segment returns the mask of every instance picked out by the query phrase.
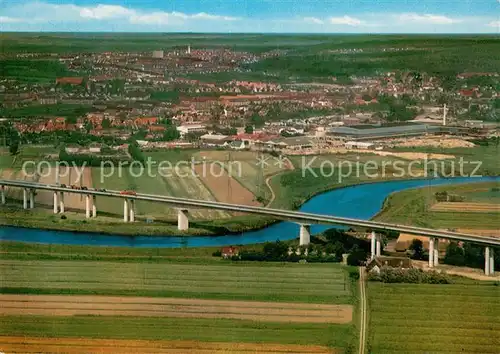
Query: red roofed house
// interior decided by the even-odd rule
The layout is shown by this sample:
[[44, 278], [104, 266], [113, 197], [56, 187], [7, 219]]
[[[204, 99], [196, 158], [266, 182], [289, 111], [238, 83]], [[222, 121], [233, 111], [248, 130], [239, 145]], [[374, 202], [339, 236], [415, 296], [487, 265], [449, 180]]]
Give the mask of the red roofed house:
[[230, 246], [228, 247], [223, 247], [221, 250], [221, 256], [224, 258], [230, 258], [234, 256], [238, 256], [239, 254], [239, 248], [237, 247]]
[[77, 85], [81, 85], [83, 82], [83, 77], [61, 77], [56, 79], [56, 84], [64, 84]]
[[477, 88], [472, 88], [474, 89], [463, 89], [459, 91], [460, 95], [464, 97], [475, 97], [477, 94]]
[[163, 126], [149, 126], [148, 131], [151, 132], [163, 132], [167, 129]]
[[136, 118], [134, 121], [137, 126], [141, 126], [152, 125], [157, 124], [158, 120], [158, 118], [156, 117], [145, 117], [141, 118]]

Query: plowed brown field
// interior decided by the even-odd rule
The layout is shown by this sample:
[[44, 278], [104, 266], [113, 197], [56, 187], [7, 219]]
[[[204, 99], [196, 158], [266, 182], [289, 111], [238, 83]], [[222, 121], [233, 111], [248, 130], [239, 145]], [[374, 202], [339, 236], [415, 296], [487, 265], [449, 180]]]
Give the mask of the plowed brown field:
[[434, 204], [431, 208], [431, 210], [436, 211], [449, 212], [447, 211], [460, 212], [479, 212], [479, 213], [483, 212], [487, 213], [496, 212], [500, 212], [500, 205], [492, 203], [474, 203], [452, 202], [441, 202]]
[[186, 341], [165, 341], [131, 340], [97, 339], [67, 338], [44, 338], [22, 337], [0, 337], [0, 347], [3, 352], [10, 353], [66, 353], [70, 354], [83, 353], [159, 353], [174, 354], [197, 353], [257, 353], [261, 354], [270, 353], [297, 353], [312, 354], [339, 353], [340, 351], [321, 346], [245, 343], [233, 343]]
[[87, 315], [157, 317], [194, 318], [213, 318], [240, 319], [264, 322], [313, 323], [348, 323], [352, 321], [352, 305], [333, 305], [234, 301], [205, 300], [197, 299], [156, 298], [131, 297], [81, 296], [33, 295], [7, 295], [0, 295], [0, 315], [29, 315], [62, 316]]
[[253, 193], [244, 187], [234, 178], [229, 176], [227, 172], [218, 165], [215, 164], [211, 166], [212, 172], [208, 167], [205, 172], [202, 165], [196, 165], [195, 170], [200, 179], [211, 192], [217, 200], [221, 202], [241, 204], [247, 205], [260, 206], [260, 203], [257, 202]]

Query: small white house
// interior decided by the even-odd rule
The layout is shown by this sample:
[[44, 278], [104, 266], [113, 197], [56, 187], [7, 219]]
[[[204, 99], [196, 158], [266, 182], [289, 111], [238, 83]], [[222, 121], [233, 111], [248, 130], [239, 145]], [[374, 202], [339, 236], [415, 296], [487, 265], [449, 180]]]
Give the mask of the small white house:
[[355, 149], [370, 150], [375, 148], [375, 144], [370, 142], [364, 142], [350, 141], [345, 143], [345, 148], [350, 149]]

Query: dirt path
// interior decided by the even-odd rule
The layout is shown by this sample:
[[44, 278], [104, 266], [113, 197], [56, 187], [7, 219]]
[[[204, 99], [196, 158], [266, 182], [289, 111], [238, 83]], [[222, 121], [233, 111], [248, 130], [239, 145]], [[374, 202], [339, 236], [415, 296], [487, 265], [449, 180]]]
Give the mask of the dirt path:
[[266, 185], [270, 191], [271, 193], [271, 197], [266, 205], [266, 207], [269, 207], [272, 203], [274, 200], [276, 196], [274, 191], [270, 183], [270, 179], [271, 180], [273, 176], [268, 176], [265, 181]]
[[360, 311], [361, 315], [360, 328], [359, 354], [365, 354], [366, 332], [367, 321], [366, 300], [365, 275], [365, 268], [360, 266], [359, 270], [360, 278], [359, 277], [360, 295]]
[[83, 353], [164, 353], [172, 354], [199, 353], [257, 353], [261, 354], [268, 353], [297, 353], [312, 354], [341, 353], [326, 347], [311, 345], [273, 344], [243, 343], [206, 342], [182, 340], [161, 340], [156, 341], [152, 340], [95, 339], [88, 338], [48, 338], [0, 336], [0, 348], [5, 352], [36, 353], [66, 353], [70, 354]]
[[[266, 207], [269, 207], [275, 199], [276, 197], [275, 193], [270, 183], [271, 179], [276, 175], [281, 173], [284, 171], [279, 171], [267, 177], [265, 181], [266, 185], [270, 191], [271, 193], [271, 197], [267, 204], [266, 203]], [[296, 168], [293, 164], [290, 159], [286, 158], [284, 159], [287, 165], [287, 170], [293, 170]]]
[[86, 296], [32, 295], [0, 295], [0, 315], [32, 315], [55, 316], [95, 315], [114, 316], [166, 317], [183, 318], [212, 318], [243, 319], [264, 322], [326, 323], [348, 323], [352, 321], [352, 305], [334, 305], [282, 303], [210, 300], [162, 298], [126, 297]]

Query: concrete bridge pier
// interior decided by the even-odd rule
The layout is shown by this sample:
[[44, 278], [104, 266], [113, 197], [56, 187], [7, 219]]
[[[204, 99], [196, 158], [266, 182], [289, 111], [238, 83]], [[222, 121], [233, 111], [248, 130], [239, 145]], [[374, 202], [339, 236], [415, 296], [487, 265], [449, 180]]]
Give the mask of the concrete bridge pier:
[[30, 189], [29, 192], [29, 204], [30, 202], [29, 208], [32, 209], [35, 207], [35, 191], [34, 189]]
[[438, 250], [439, 243], [439, 239], [437, 238], [433, 237], [429, 238], [429, 268], [433, 268], [439, 264], [439, 248]]
[[178, 230], [183, 231], [184, 231], [188, 230], [189, 226], [188, 211], [187, 209], [178, 209]]
[[495, 271], [495, 266], [494, 253], [494, 249], [491, 249], [490, 252], [490, 263], [489, 261], [490, 269], [490, 275], [494, 275]]
[[429, 239], [429, 245], [428, 258], [428, 262], [429, 268], [433, 268], [434, 266], [434, 239], [435, 238], [431, 237]]
[[299, 238], [299, 244], [300, 246], [304, 245], [308, 245], [310, 242], [310, 225], [306, 224], [302, 224], [300, 225]]
[[92, 217], [95, 218], [97, 217], [96, 199], [96, 195], [93, 195], [92, 198]]
[[382, 242], [381, 235], [376, 235], [376, 256], [379, 257], [381, 256], [382, 244]]
[[28, 190], [29, 189], [25, 188], [23, 190], [23, 209], [28, 209]]
[[485, 247], [485, 275], [490, 275], [490, 247]]
[[135, 200], [130, 200], [128, 201], [129, 217], [129, 221], [131, 222], [135, 222]]
[[374, 230], [373, 232], [372, 230], [370, 239], [371, 243], [371, 250], [370, 259], [372, 259], [372, 261], [375, 257], [376, 247], [376, 234]]
[[60, 212], [61, 214], [65, 212], [65, 207], [64, 196], [64, 192], [60, 192], [59, 200]]
[[123, 220], [124, 222], [128, 222], [129, 213], [128, 208], [128, 199], [124, 199], [123, 214]]
[[91, 210], [90, 199], [91, 199], [90, 195], [85, 195], [86, 207], [86, 217], [87, 219], [91, 217]]
[[495, 271], [494, 250], [488, 246], [485, 249], [485, 275], [489, 275], [493, 276]]
[[59, 203], [58, 196], [58, 192], [53, 192], [53, 213], [56, 214], [58, 213], [59, 209]]
[[434, 257], [433, 262], [434, 260], [434, 266], [438, 266], [439, 264], [439, 240], [440, 239], [436, 238], [434, 240]]
[[2, 185], [0, 188], [0, 192], [1, 204], [4, 205], [6, 204], [5, 190], [5, 186]]

